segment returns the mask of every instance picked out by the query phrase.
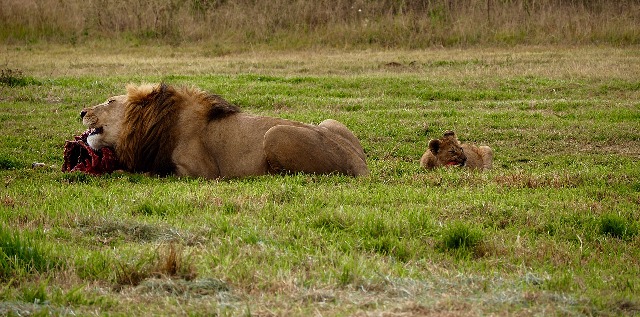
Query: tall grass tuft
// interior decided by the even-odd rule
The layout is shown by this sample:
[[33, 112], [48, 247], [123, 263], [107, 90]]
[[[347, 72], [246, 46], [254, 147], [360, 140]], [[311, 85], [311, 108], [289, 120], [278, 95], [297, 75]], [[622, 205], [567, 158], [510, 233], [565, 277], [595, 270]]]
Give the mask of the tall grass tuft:
[[613, 213], [609, 213], [601, 216], [599, 225], [600, 233], [604, 235], [608, 235], [617, 238], [622, 239], [626, 239], [632, 237], [636, 235], [638, 230], [636, 225], [632, 221], [628, 220], [621, 216]]
[[13, 233], [0, 225], [0, 280], [5, 280], [26, 274], [39, 273], [43, 273], [53, 268], [58, 264], [58, 260], [44, 251], [42, 246], [32, 239], [24, 238], [17, 233]]
[[37, 284], [26, 287], [22, 289], [21, 299], [25, 302], [38, 304], [43, 303], [48, 300], [47, 291], [47, 282], [43, 282]]
[[145, 280], [151, 278], [175, 278], [187, 280], [193, 280], [197, 275], [196, 268], [190, 255], [185, 255], [182, 248], [172, 243], [161, 246], [155, 254], [147, 254], [132, 260], [124, 260], [116, 263], [116, 281], [117, 287], [121, 287], [127, 285], [137, 286]]
[[481, 230], [474, 228], [469, 225], [459, 221], [455, 221], [445, 228], [441, 236], [441, 247], [446, 251], [451, 252], [455, 255], [464, 255], [477, 253], [475, 249], [481, 245], [483, 237]]
[[24, 167], [25, 164], [23, 164], [20, 162], [14, 159], [3, 154], [0, 154], [0, 170], [7, 170], [18, 169]]
[[25, 76], [21, 70], [17, 69], [6, 68], [0, 70], [0, 85], [5, 85], [11, 87], [25, 86], [38, 83], [35, 79]]

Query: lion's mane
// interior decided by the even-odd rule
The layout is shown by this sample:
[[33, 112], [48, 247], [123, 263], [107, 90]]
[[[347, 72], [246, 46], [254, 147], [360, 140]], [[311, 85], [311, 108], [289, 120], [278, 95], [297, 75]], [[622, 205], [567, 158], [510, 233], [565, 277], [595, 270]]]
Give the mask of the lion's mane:
[[[160, 175], [167, 175], [173, 173], [175, 168], [171, 158], [176, 145], [177, 137], [180, 132], [179, 117], [183, 111], [199, 111], [206, 122], [222, 118], [234, 113], [240, 112], [239, 108], [229, 103], [218, 95], [210, 94], [195, 88], [184, 88], [178, 89], [163, 83], [158, 85], [127, 86], [127, 103], [125, 107], [125, 116], [116, 153], [119, 163], [128, 170], [134, 172], [148, 172]], [[186, 99], [191, 99], [194, 103]]]

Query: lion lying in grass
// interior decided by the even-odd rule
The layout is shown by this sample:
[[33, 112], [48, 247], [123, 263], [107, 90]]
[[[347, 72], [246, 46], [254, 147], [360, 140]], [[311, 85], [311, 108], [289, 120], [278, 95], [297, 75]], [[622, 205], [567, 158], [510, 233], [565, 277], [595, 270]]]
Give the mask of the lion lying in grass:
[[424, 168], [429, 169], [433, 169], [437, 167], [448, 166], [464, 166], [469, 168], [482, 170], [492, 168], [493, 152], [491, 148], [487, 146], [477, 146], [469, 144], [461, 144], [453, 131], [446, 131], [441, 139], [430, 139], [429, 147], [420, 159], [420, 165]]
[[201, 177], [210, 179], [243, 177], [276, 173], [294, 173], [341, 174], [353, 176], [360, 176], [369, 174], [363, 149], [358, 139], [345, 125], [329, 118], [318, 125], [313, 125], [282, 119], [246, 114], [220, 97], [197, 89], [187, 88], [176, 88], [163, 84], [156, 85], [127, 86], [127, 94], [109, 98], [107, 102], [82, 110], [83, 124], [89, 128], [86, 143], [95, 151], [105, 148], [113, 149], [118, 166], [126, 171], [166, 175]]

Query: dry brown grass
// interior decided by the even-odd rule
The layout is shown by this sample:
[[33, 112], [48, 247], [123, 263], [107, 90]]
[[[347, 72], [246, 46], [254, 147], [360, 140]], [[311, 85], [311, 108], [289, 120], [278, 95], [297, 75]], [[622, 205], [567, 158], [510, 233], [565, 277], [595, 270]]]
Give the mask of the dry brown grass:
[[[45, 77], [74, 76], [133, 76], [141, 74], [160, 76], [168, 74], [197, 75], [250, 73], [258, 70], [262, 73], [273, 75], [362, 75], [366, 74], [387, 76], [395, 74], [402, 76], [417, 74], [455, 82], [497, 76], [503, 77], [538, 76], [555, 79], [584, 78], [598, 79], [610, 77], [633, 81], [640, 72], [640, 66], [637, 62], [638, 53], [626, 48], [586, 46], [574, 47], [567, 46], [499, 48], [441, 48], [424, 51], [416, 50], [362, 51], [340, 52], [328, 49], [298, 52], [284, 52], [262, 51], [238, 53], [221, 56], [211, 56], [209, 45], [186, 45], [175, 48], [164, 46], [151, 46], [137, 47], [101, 42], [75, 47], [54, 44], [36, 45], [26, 54], [20, 46], [10, 45], [0, 46], [0, 53], [4, 57], [2, 62], [31, 76]], [[412, 62], [414, 66], [390, 69], [383, 66], [391, 61], [407, 65]], [[533, 100], [530, 107], [544, 102]], [[451, 66], [438, 66], [438, 63], [451, 63]]]
[[161, 0], [144, 1], [138, 0], [124, 2], [112, 0], [70, 1], [44, 0], [8, 0], [0, 3], [0, 36], [7, 41], [48, 40], [77, 43], [92, 38], [132, 37], [139, 39], [158, 39], [175, 44], [187, 41], [203, 41], [216, 43], [221, 53], [230, 47], [264, 45], [275, 47], [306, 47], [329, 46], [342, 48], [366, 46], [415, 48], [435, 45], [504, 44], [540, 44], [599, 43], [631, 44], [640, 42], [640, 5], [637, 1], [577, 0], [503, 1], [497, 0], [369, 1], [359, 0], [333, 1], [282, 0], [262, 2], [258, 5], [253, 1]]
[[173, 243], [160, 246], [155, 254], [132, 261], [123, 261], [116, 264], [116, 283], [118, 288], [127, 285], [137, 286], [142, 282], [152, 277], [159, 278], [167, 278], [183, 280], [193, 280], [197, 275], [194, 264], [191, 260], [190, 255], [185, 255], [182, 247]]

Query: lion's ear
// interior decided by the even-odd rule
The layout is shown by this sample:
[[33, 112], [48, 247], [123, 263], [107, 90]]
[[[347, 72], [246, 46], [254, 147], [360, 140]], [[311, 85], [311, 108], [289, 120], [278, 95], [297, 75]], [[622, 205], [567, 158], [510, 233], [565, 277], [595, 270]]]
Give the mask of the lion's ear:
[[433, 154], [437, 154], [438, 151], [440, 147], [440, 140], [436, 139], [431, 139], [429, 143], [429, 148]]
[[443, 138], [446, 138], [452, 140], [457, 144], [461, 144], [460, 143], [457, 138], [454, 131], [453, 131], [450, 130], [445, 132]]

